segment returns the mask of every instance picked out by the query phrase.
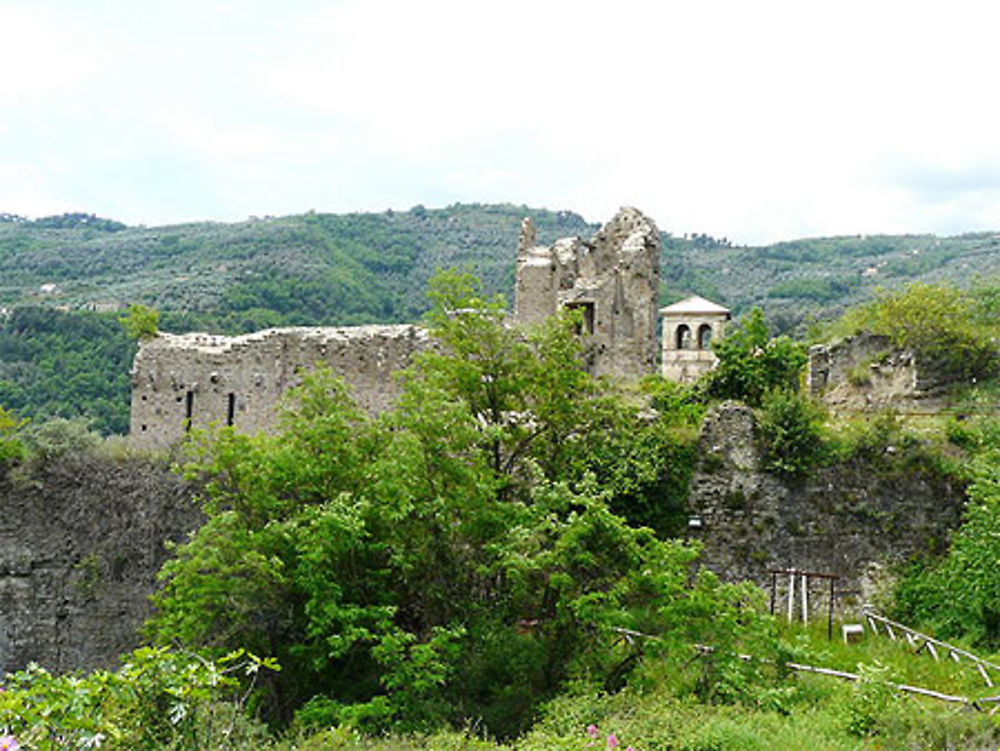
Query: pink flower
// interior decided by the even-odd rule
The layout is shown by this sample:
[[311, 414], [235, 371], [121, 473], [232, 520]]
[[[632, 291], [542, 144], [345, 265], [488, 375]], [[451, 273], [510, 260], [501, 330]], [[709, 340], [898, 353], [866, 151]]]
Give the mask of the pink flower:
[[596, 739], [599, 735], [599, 731], [598, 727], [594, 724], [590, 724], [586, 729], [586, 733], [592, 738]]
[[11, 735], [0, 736], [0, 751], [17, 751], [20, 747], [18, 741]]
[[614, 733], [608, 735], [607, 740], [607, 749], [615, 749], [619, 744], [617, 737]]

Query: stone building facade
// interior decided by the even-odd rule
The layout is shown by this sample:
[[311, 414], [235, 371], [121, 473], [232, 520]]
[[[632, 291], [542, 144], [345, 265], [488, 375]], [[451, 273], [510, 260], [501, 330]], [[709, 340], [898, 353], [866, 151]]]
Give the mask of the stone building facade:
[[730, 310], [698, 296], [694, 296], [661, 309], [662, 327], [662, 375], [666, 379], [684, 383], [693, 382], [715, 367], [718, 360], [711, 347], [711, 342], [720, 339], [724, 333], [725, 323], [731, 319]]
[[656, 371], [656, 333], [660, 272], [660, 235], [653, 221], [634, 208], [624, 208], [589, 241], [578, 237], [560, 239], [550, 246], [537, 245], [534, 227], [529, 218], [524, 221], [518, 246], [515, 294], [515, 319], [520, 324], [535, 324], [565, 308], [580, 310], [587, 341], [587, 362], [592, 374], [634, 379]]
[[194, 333], [181, 335], [163, 334], [143, 343], [135, 359], [132, 375], [130, 443], [138, 448], [163, 449], [180, 441], [188, 430], [213, 424], [235, 426], [240, 432], [263, 432], [275, 426], [281, 395], [299, 382], [302, 371], [324, 364], [344, 379], [358, 404], [372, 412], [382, 411], [394, 401], [400, 391], [394, 374], [409, 365], [414, 354], [430, 346], [427, 330], [413, 324], [332, 328], [293, 328], [271, 329], [243, 336], [231, 337]]

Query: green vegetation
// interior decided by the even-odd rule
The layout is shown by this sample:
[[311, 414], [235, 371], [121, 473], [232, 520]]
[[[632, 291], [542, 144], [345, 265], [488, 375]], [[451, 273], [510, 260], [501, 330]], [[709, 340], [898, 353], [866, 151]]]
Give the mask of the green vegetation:
[[968, 293], [948, 283], [929, 284], [915, 283], [899, 291], [879, 290], [872, 301], [849, 311], [836, 326], [843, 331], [862, 330], [887, 337], [895, 347], [914, 351], [922, 361], [932, 364], [954, 380], [963, 380], [988, 378], [996, 373], [1000, 358], [995, 341], [1000, 330], [993, 301], [997, 293], [996, 287], [981, 285]]
[[134, 304], [128, 307], [128, 311], [118, 318], [130, 339], [139, 340], [155, 337], [158, 331], [159, 313], [143, 305]]
[[753, 406], [759, 406], [769, 392], [774, 390], [797, 391], [802, 370], [808, 359], [804, 346], [785, 336], [771, 337], [762, 311], [755, 308], [745, 320], [729, 327], [723, 340], [712, 344], [719, 361], [718, 367], [710, 373], [707, 390], [714, 397], [740, 399]]
[[87, 675], [53, 675], [36, 664], [5, 678], [0, 700], [0, 748], [14, 750], [18, 748], [46, 750], [104, 748], [126, 749], [205, 748], [249, 748], [268, 739], [264, 729], [245, 718], [244, 703], [258, 675], [274, 669], [274, 663], [237, 651], [213, 660], [163, 649], [141, 648], [123, 657], [124, 666], [116, 671], [97, 670]]
[[949, 437], [953, 444], [969, 452], [971, 457], [964, 467], [971, 480], [968, 492], [970, 500], [963, 525], [953, 538], [951, 548], [943, 558], [916, 562], [902, 579], [897, 596], [898, 614], [914, 621], [929, 624], [943, 637], [962, 639], [978, 646], [1000, 649], [1000, 572], [997, 565], [1000, 554], [1000, 423], [993, 416], [965, 422], [954, 422], [949, 425]]
[[129, 419], [129, 374], [136, 346], [113, 315], [80, 311], [69, 313], [41, 307], [15, 308], [7, 317], [0, 317], [0, 404], [37, 423], [51, 417], [83, 418], [103, 434], [127, 432]]
[[[305, 729], [347, 724], [364, 731], [423, 730], [471, 724], [500, 737], [517, 735], [529, 727], [539, 707], [576, 679], [615, 688], [626, 681], [636, 657], [612, 646], [616, 627], [662, 634], [663, 648], [685, 651], [696, 638], [729, 647], [705, 664], [740, 675], [751, 669], [730, 655], [737, 648], [774, 659], [767, 623], [756, 615], [751, 589], [720, 584], [712, 575], [689, 576], [695, 550], [628, 524], [608, 508], [617, 486], [641, 495], [643, 481], [667, 482], [654, 469], [623, 473], [603, 490], [595, 482], [588, 455], [615, 456], [640, 417], [581, 369], [572, 319], [556, 320], [525, 337], [504, 325], [502, 301], [485, 297], [468, 276], [449, 274], [434, 281], [429, 323], [442, 347], [424, 355], [404, 377], [404, 394], [395, 410], [374, 421], [354, 409], [337, 379], [317, 372], [293, 396], [282, 435], [249, 438], [225, 431], [201, 444], [189, 468], [207, 481], [204, 508], [209, 520], [166, 566], [150, 634], [158, 640], [223, 654], [238, 646], [277, 657], [284, 670], [263, 682], [259, 708], [270, 721]], [[708, 697], [725, 685], [707, 680], [700, 690]]]

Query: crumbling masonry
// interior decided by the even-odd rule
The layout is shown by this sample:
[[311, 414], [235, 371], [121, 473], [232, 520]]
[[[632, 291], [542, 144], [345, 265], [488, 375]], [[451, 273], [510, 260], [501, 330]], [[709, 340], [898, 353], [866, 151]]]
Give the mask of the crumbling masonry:
[[536, 324], [563, 308], [579, 310], [587, 340], [588, 367], [594, 375], [612, 375], [632, 380], [656, 371], [656, 329], [660, 271], [659, 264], [660, 242], [659, 233], [653, 221], [634, 208], [624, 208], [589, 241], [578, 238], [560, 239], [550, 246], [536, 246], [534, 226], [528, 218], [523, 223], [518, 248], [515, 300], [516, 320], [523, 324]]
[[295, 328], [271, 329], [235, 338], [197, 333], [181, 335], [161, 334], [141, 345], [132, 370], [131, 443], [140, 448], [165, 448], [181, 440], [189, 430], [214, 424], [230, 425], [245, 433], [267, 431], [275, 426], [281, 394], [300, 382], [302, 372], [323, 363], [345, 380], [356, 403], [374, 413], [384, 410], [399, 395], [394, 373], [409, 365], [414, 354], [428, 346], [427, 330], [413, 325], [389, 325], [334, 328]]

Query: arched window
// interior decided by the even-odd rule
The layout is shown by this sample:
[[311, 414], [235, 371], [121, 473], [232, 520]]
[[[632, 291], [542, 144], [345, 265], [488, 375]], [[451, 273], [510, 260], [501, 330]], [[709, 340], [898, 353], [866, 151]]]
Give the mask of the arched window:
[[688, 349], [692, 349], [693, 346], [691, 330], [686, 324], [680, 324], [675, 331], [675, 348], [679, 350]]
[[698, 330], [698, 348], [702, 350], [711, 348], [712, 328], [710, 324], [702, 324]]

